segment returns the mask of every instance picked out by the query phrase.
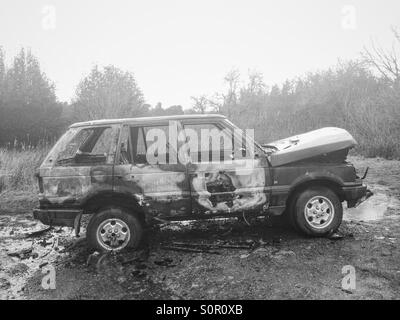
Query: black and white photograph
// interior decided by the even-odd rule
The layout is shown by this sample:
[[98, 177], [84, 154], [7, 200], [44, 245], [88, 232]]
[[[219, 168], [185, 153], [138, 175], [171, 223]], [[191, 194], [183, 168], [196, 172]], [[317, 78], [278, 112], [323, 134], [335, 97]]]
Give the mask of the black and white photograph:
[[113, 0], [0, 0], [0, 300], [129, 300], [136, 305], [144, 303], [147, 314], [160, 318], [168, 316], [186, 318], [207, 316], [249, 318], [249, 303], [273, 300], [400, 300], [400, 2], [396, 0]]

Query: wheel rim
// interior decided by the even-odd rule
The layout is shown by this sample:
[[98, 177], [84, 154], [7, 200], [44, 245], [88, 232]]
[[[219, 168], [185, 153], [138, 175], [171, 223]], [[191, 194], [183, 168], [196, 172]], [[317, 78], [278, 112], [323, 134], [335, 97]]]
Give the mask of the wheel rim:
[[328, 226], [332, 222], [335, 213], [333, 204], [328, 198], [321, 196], [315, 196], [308, 201], [305, 206], [304, 213], [305, 219], [308, 224], [313, 228], [318, 229], [322, 229]]
[[130, 240], [131, 236], [131, 232], [127, 224], [123, 220], [115, 218], [111, 218], [106, 220], [101, 223], [97, 229], [96, 235], [98, 243], [106, 250], [120, 250], [127, 246]]

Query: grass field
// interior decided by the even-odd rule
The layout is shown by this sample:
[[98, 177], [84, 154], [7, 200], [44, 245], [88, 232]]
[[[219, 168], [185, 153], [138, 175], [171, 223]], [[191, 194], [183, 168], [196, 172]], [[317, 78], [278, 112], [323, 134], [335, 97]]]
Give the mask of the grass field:
[[0, 213], [5, 212], [23, 212], [36, 206], [38, 190], [38, 185], [34, 174], [48, 152], [48, 148], [32, 148], [25, 150], [16, 150], [0, 149]]
[[49, 149], [41, 148], [36, 148], [32, 149], [18, 151], [14, 150], [0, 149], [0, 191], [10, 190], [31, 191], [36, 191], [37, 185], [35, 177], [35, 171], [40, 165], [47, 153]]

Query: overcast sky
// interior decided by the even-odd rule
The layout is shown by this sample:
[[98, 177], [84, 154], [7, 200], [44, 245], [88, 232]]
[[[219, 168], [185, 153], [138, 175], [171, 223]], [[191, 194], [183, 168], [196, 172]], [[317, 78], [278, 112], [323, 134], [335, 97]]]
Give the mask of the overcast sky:
[[125, 0], [67, 0], [60, 1], [48, 0], [1, 0], [0, 19], [0, 43], [9, 59], [22, 47], [30, 47], [39, 60], [48, 77], [55, 82], [58, 97], [62, 101], [68, 101], [73, 98], [76, 85], [94, 64], [106, 65], [111, 64], [133, 72], [145, 96], [147, 102], [153, 105], [160, 101], [164, 107], [180, 104], [187, 108], [191, 103], [190, 96], [204, 94], [210, 95], [223, 89], [223, 76], [234, 67], [244, 75], [252, 68], [263, 73], [267, 84], [281, 83], [287, 79], [334, 65], [338, 58], [345, 59], [355, 58], [371, 38], [378, 40], [384, 46], [390, 46], [392, 41], [390, 26], [400, 26], [400, 0], [347, 0], [294, 0], [290, 1], [244, 0], [239, 1], [205, 0], [147, 0], [143, 1]]

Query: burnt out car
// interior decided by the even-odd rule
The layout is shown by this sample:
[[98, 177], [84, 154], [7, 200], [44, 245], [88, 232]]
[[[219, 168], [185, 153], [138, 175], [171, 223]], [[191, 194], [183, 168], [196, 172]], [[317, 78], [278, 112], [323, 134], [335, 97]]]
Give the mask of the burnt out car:
[[184, 115], [179, 116], [104, 120], [92, 121], [73, 124], [59, 140], [45, 159], [38, 172], [40, 207], [34, 210], [34, 217], [47, 225], [71, 226], [79, 233], [82, 215], [91, 215], [86, 231], [88, 243], [98, 250], [118, 250], [128, 247], [137, 247], [142, 239], [144, 226], [156, 222], [204, 219], [220, 217], [240, 217], [244, 215], [287, 215], [289, 220], [296, 229], [309, 236], [323, 236], [335, 231], [341, 224], [343, 212], [342, 202], [346, 201], [348, 207], [355, 207], [371, 194], [363, 183], [366, 173], [360, 178], [352, 164], [346, 161], [348, 151], [357, 143], [346, 130], [328, 127], [265, 145], [261, 145], [254, 141], [251, 130], [242, 131], [222, 115]]

